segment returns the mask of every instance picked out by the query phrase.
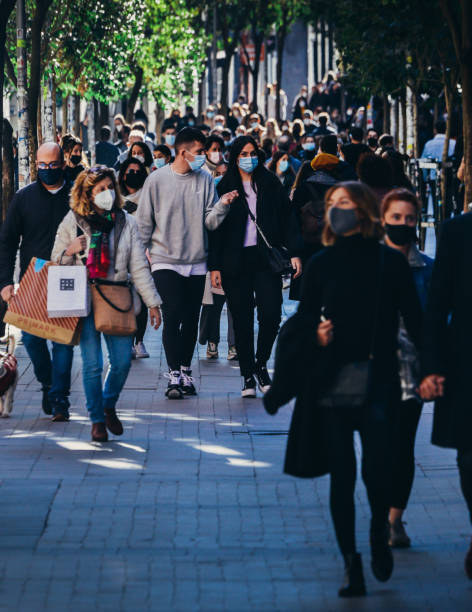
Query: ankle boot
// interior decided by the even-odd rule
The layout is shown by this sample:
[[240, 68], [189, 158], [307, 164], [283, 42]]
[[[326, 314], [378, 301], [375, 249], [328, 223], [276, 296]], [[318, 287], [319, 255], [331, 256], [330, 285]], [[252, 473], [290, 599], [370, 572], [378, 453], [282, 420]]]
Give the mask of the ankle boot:
[[472, 580], [472, 539], [471, 542], [470, 547], [465, 558], [465, 562], [464, 565], [466, 574], [469, 579]]
[[361, 556], [358, 552], [353, 554], [344, 555], [345, 565], [345, 582], [338, 592], [339, 597], [347, 597], [366, 596], [366, 590], [363, 572]]
[[382, 582], [386, 582], [391, 576], [393, 571], [394, 563], [392, 551], [389, 545], [389, 527], [387, 523], [382, 529], [371, 529], [370, 534], [371, 556], [371, 568], [376, 579]]

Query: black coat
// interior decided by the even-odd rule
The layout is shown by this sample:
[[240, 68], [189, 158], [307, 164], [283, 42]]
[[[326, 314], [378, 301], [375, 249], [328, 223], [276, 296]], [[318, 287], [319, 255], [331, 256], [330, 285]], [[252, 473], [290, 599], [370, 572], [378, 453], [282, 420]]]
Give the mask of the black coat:
[[[300, 256], [301, 246], [301, 237], [294, 211], [284, 187], [274, 174], [263, 168], [258, 178], [257, 191], [257, 222], [272, 246], [283, 246], [287, 248], [291, 257]], [[208, 266], [210, 270], [218, 270], [227, 276], [236, 276], [240, 273], [245, 234], [248, 218], [248, 210], [243, 193], [231, 203], [229, 212], [225, 219], [217, 229], [209, 233], [209, 245]], [[231, 183], [225, 176], [217, 188], [219, 195], [235, 190], [240, 191], [240, 187]], [[265, 247], [261, 238], [258, 234], [258, 247], [262, 252]]]
[[432, 438], [433, 445], [452, 448], [472, 449], [472, 415], [470, 382], [472, 370], [472, 280], [471, 276], [472, 246], [472, 213], [467, 213], [444, 223], [442, 230], [432, 275], [430, 293], [425, 315], [422, 357], [422, 372], [424, 376], [431, 374], [440, 374], [446, 377], [445, 396], [437, 400], [435, 404]]
[[9, 206], [7, 216], [0, 233], [0, 289], [13, 283], [13, 276], [17, 251], [21, 240], [20, 253], [20, 279], [28, 267], [32, 257], [37, 257], [49, 261], [54, 243], [58, 227], [65, 216], [69, 211], [69, 198], [70, 184], [66, 183], [60, 191], [53, 195], [39, 181], [35, 181], [17, 192]]
[[[272, 413], [298, 393], [290, 428], [285, 461], [285, 473], [301, 477], [315, 477], [329, 472], [328, 452], [325, 446], [324, 423], [325, 411], [317, 406], [317, 397], [328, 389], [339, 367], [346, 363], [368, 359], [372, 345], [373, 322], [378, 283], [378, 260], [380, 249], [384, 250], [383, 278], [376, 337], [374, 345], [373, 384], [378, 393], [384, 389], [395, 399], [400, 393], [398, 374], [397, 345], [399, 315], [402, 315], [409, 335], [418, 346], [421, 321], [421, 308], [411, 270], [402, 254], [372, 240], [365, 240], [360, 235], [342, 239], [334, 246], [323, 250], [312, 258], [307, 267], [299, 310], [292, 320], [284, 325], [277, 346], [273, 385], [264, 398], [266, 409]], [[326, 348], [317, 347], [315, 339], [322, 308], [334, 324], [334, 341]], [[293, 382], [301, 370], [306, 372], [301, 386], [294, 387]]]

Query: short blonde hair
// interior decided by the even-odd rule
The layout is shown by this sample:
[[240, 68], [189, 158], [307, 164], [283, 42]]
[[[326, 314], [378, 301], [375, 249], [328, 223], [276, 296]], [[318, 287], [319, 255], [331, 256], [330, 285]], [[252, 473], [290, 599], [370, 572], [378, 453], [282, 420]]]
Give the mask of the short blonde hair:
[[81, 172], [77, 177], [71, 191], [70, 200], [70, 207], [74, 212], [83, 217], [86, 217], [93, 213], [94, 209], [93, 207], [92, 190], [103, 179], [108, 178], [112, 181], [115, 192], [115, 197], [114, 208], [122, 209], [124, 203], [119, 189], [114, 170], [105, 166], [95, 166]]
[[380, 220], [379, 207], [375, 195], [371, 189], [363, 183], [355, 181], [340, 182], [330, 188], [325, 195], [325, 224], [322, 235], [322, 242], [324, 246], [333, 246], [339, 237], [334, 233], [329, 223], [328, 211], [330, 207], [329, 202], [332, 195], [336, 190], [341, 189], [346, 190], [350, 198], [357, 206], [359, 217], [359, 223], [361, 232], [364, 238], [373, 238], [380, 240], [383, 236], [383, 228]]

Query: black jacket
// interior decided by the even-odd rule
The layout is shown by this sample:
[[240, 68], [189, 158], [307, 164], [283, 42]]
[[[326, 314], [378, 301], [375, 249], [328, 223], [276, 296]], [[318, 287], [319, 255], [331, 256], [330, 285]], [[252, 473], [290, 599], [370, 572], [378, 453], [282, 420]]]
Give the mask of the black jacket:
[[429, 300], [426, 308], [422, 352], [422, 375], [437, 374], [446, 376], [445, 397], [436, 400], [433, 423], [432, 442], [438, 446], [462, 449], [472, 449], [472, 415], [470, 381], [472, 369], [472, 288], [470, 264], [472, 260], [472, 213], [467, 213], [444, 223], [440, 238], [432, 276]]
[[13, 276], [17, 251], [21, 240], [20, 253], [20, 279], [26, 270], [32, 257], [49, 260], [54, 243], [58, 227], [65, 216], [69, 211], [69, 198], [70, 184], [66, 183], [62, 189], [55, 194], [51, 194], [39, 181], [35, 181], [17, 192], [9, 206], [7, 216], [0, 233], [0, 289], [13, 283]]
[[[279, 179], [272, 173], [263, 168], [258, 180], [257, 207], [256, 221], [272, 246], [285, 246], [289, 251], [291, 257], [299, 256], [301, 249], [301, 236], [294, 212], [287, 194]], [[231, 203], [230, 210], [222, 224], [215, 230], [209, 233], [209, 248], [208, 265], [210, 270], [218, 270], [227, 276], [235, 276], [239, 274], [241, 262], [241, 252], [244, 247], [244, 240], [248, 217], [248, 211], [244, 193]], [[232, 185], [225, 177], [217, 186], [219, 196], [232, 190], [239, 189], [238, 185]], [[266, 248], [258, 234], [258, 249]]]
[[[376, 335], [374, 345], [373, 384], [376, 394], [385, 393], [394, 400], [399, 394], [397, 343], [399, 317], [401, 313], [410, 337], [419, 345], [421, 318], [421, 308], [412, 273], [406, 259], [402, 254], [376, 242], [357, 235], [339, 240], [335, 246], [325, 249], [313, 257], [307, 266], [299, 310], [290, 326], [286, 324], [281, 340], [286, 348], [277, 346], [275, 370], [272, 388], [264, 398], [265, 407], [273, 413], [294, 394], [293, 379], [297, 371], [309, 369], [304, 378], [305, 384], [296, 388], [297, 400], [292, 419], [286, 453], [285, 471], [292, 475], [306, 477], [318, 476], [330, 470], [324, 445], [324, 411], [317, 407], [317, 397], [328, 389], [339, 367], [350, 362], [366, 360], [371, 350], [375, 307], [378, 284], [378, 261], [380, 249], [384, 250], [383, 278]], [[334, 340], [327, 348], [316, 346], [316, 332], [323, 306], [325, 315], [334, 322]], [[296, 358], [291, 347], [296, 347], [300, 358]]]

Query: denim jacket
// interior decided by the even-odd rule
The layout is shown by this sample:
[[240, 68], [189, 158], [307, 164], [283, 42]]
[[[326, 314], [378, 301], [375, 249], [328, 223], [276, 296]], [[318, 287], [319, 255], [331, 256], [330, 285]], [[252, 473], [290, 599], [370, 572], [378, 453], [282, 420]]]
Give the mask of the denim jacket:
[[[416, 390], [419, 383], [419, 358], [415, 347], [408, 336], [403, 321], [400, 320], [399, 334], [398, 338], [399, 342], [399, 348], [398, 352], [400, 368], [400, 375], [402, 394], [402, 401], [406, 401], [410, 399], [419, 399]], [[433, 266], [433, 260], [422, 252], [413, 244], [410, 249], [408, 255], [408, 262], [412, 270], [416, 287], [423, 311], [425, 310]]]

